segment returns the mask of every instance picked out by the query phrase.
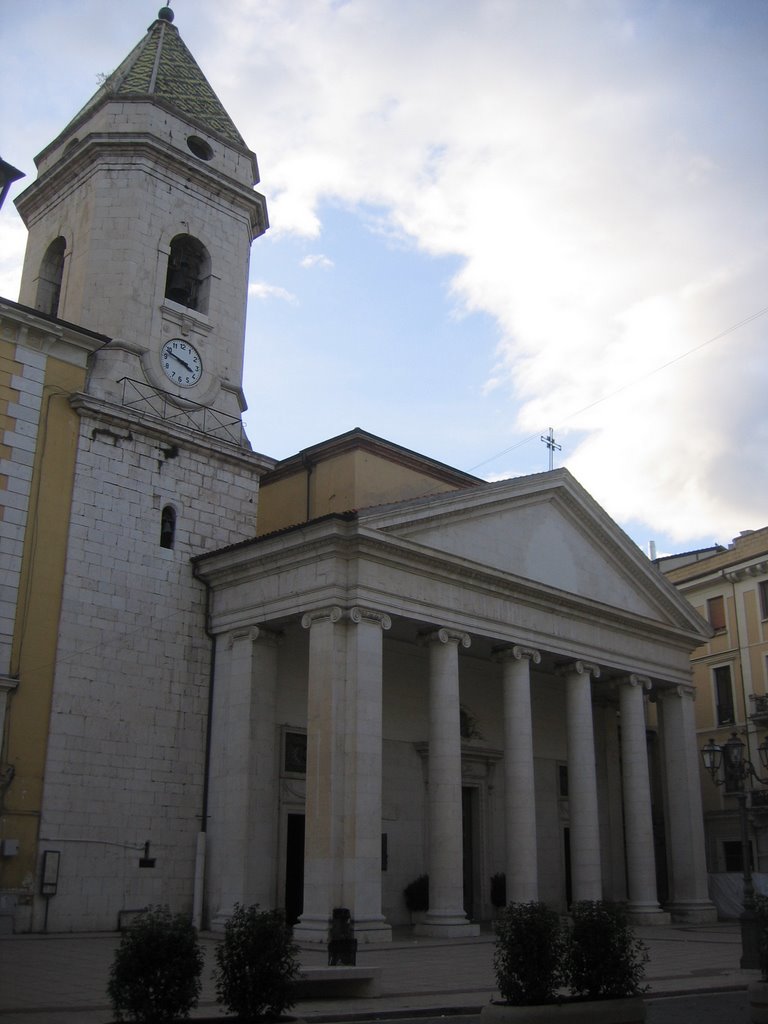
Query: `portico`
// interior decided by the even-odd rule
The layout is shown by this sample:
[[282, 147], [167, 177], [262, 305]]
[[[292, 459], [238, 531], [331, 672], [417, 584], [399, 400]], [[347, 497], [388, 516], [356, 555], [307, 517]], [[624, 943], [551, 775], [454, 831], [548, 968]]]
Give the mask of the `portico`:
[[[508, 900], [543, 899], [564, 911], [571, 899], [626, 899], [635, 919], [661, 921], [648, 749], [662, 771], [674, 760], [675, 785], [663, 788], [668, 905], [678, 919], [705, 920], [715, 916], [706, 892], [698, 782], [695, 771], [680, 771], [695, 743], [687, 652], [699, 639], [697, 618], [565, 470], [547, 474], [321, 519], [197, 559], [196, 572], [210, 589], [210, 626], [219, 652], [268, 643], [269, 654], [217, 655], [212, 721], [207, 896], [210, 920], [224, 919], [235, 902], [287, 905], [288, 815], [304, 815], [303, 886], [296, 936], [324, 942], [333, 907], [349, 907], [360, 941], [387, 939], [392, 925], [408, 922], [401, 891], [419, 874], [429, 875], [429, 909], [416, 926], [421, 935], [475, 935], [478, 921], [490, 915], [490, 877], [505, 872]], [[304, 771], [288, 770], [282, 737], [307, 735]]]

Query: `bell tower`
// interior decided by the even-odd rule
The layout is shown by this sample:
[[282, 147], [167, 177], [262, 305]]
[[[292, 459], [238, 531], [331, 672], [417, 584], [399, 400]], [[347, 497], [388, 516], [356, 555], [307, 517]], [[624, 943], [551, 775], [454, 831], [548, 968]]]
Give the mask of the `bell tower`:
[[38, 178], [16, 201], [29, 233], [19, 302], [107, 336], [112, 340], [94, 359], [88, 391], [94, 397], [127, 404], [161, 394], [162, 400], [209, 407], [237, 419], [245, 407], [242, 391], [243, 349], [250, 245], [268, 226], [265, 198], [253, 189], [259, 179], [256, 160], [180, 36], [169, 7], [164, 7], [139, 43], [63, 131], [37, 158]]
[[13, 519], [17, 605], [4, 621], [15, 672], [0, 681], [0, 699], [12, 691], [3, 755], [17, 769], [4, 799], [21, 845], [12, 885], [24, 892], [26, 929], [48, 925], [49, 903], [36, 884], [48, 856], [64, 865], [50, 916], [52, 930], [112, 929], [121, 912], [162, 900], [202, 920], [206, 829], [216, 810], [208, 799], [210, 689], [216, 646], [229, 642], [208, 632], [207, 588], [194, 574], [194, 556], [247, 541], [255, 536], [260, 478], [275, 462], [253, 450], [242, 430], [242, 373], [250, 243], [267, 229], [266, 200], [255, 190], [257, 162], [181, 38], [166, 6], [136, 46], [64, 130], [37, 158], [38, 176], [16, 201], [29, 233], [20, 298], [0, 312], [4, 358], [15, 387], [25, 387], [23, 431], [5, 431], [14, 441]]

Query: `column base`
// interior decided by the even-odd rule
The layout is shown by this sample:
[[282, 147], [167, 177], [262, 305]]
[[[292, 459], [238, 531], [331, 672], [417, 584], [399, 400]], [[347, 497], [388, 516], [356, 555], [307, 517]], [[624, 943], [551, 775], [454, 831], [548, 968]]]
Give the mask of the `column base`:
[[700, 924], [717, 923], [718, 915], [716, 907], [707, 900], [692, 900], [690, 901], [678, 901], [667, 904], [667, 908], [674, 923], [685, 923]]
[[391, 942], [392, 938], [392, 928], [382, 916], [381, 918], [361, 919], [353, 919], [354, 931], [355, 938], [361, 943], [384, 942]]
[[210, 919], [208, 930], [214, 933], [221, 934], [225, 933], [225, 928], [233, 913], [233, 909], [221, 909]]
[[629, 902], [626, 907], [627, 917], [631, 924], [636, 925], [670, 925], [672, 920], [670, 912], [665, 911], [656, 903], [635, 903]]
[[292, 933], [295, 941], [307, 943], [322, 943], [324, 944], [328, 942], [330, 921], [328, 917], [312, 917], [303, 915], [300, 919], [293, 927]]
[[462, 914], [443, 914], [427, 912], [423, 921], [414, 926], [414, 935], [449, 938], [478, 936], [480, 932], [480, 926], [470, 921]]
[[[311, 917], [303, 916], [291, 930], [295, 941], [305, 943], [318, 943], [327, 944], [329, 937], [330, 919], [326, 917]], [[391, 942], [392, 936], [392, 929], [383, 917], [364, 919], [353, 919], [354, 937], [359, 943], [384, 942]]]

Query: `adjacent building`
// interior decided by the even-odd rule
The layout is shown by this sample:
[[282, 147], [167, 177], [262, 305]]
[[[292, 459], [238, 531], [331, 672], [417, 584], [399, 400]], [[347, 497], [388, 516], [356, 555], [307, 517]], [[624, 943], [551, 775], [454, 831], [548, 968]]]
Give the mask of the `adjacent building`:
[[710, 920], [690, 657], [709, 636], [708, 626], [565, 469], [491, 484], [356, 428], [279, 462], [254, 451], [242, 428], [242, 370], [249, 249], [268, 226], [255, 160], [163, 8], [146, 35], [85, 107], [38, 158], [38, 176], [16, 201], [30, 234], [19, 302], [0, 301], [0, 543], [6, 571], [0, 615], [1, 771], [0, 922], [19, 931], [112, 929], [147, 903], [167, 902], [203, 925], [220, 928], [236, 902], [284, 907], [300, 938], [324, 942], [333, 908], [350, 908], [359, 940], [388, 939], [393, 927], [411, 922], [402, 890], [419, 875], [429, 874], [429, 909], [418, 927], [425, 935], [470, 936], [491, 913], [491, 877], [505, 873], [508, 900], [543, 899], [563, 911], [577, 899], [625, 898], [636, 921]]
[[[768, 527], [740, 534], [728, 547], [719, 546], [656, 560], [661, 570], [709, 624], [713, 634], [692, 653], [693, 678], [696, 689], [696, 722], [699, 748], [712, 738], [721, 745], [735, 733], [745, 745], [745, 754], [762, 777], [768, 774], [759, 762], [758, 749], [768, 730]], [[740, 875], [743, 863], [739, 820], [736, 802], [725, 786], [718, 788], [702, 769], [702, 789], [705, 814], [707, 857], [710, 872], [715, 876], [734, 875], [732, 879], [717, 877], [713, 879], [723, 911], [733, 912], [740, 896]], [[753, 869], [760, 873], [768, 872], [768, 790], [754, 779], [749, 800], [749, 827]]]

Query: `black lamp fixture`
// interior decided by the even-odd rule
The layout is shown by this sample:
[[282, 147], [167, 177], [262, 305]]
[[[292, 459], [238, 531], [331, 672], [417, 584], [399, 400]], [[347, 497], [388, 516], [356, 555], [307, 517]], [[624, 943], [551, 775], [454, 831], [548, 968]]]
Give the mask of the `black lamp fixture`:
[[3, 204], [12, 183], [20, 178], [24, 177], [24, 173], [0, 158], [0, 209]]
[[[740, 917], [742, 946], [741, 968], [760, 968], [760, 927], [755, 913], [754, 890], [752, 875], [751, 850], [748, 828], [746, 781], [753, 779], [762, 784], [768, 784], [768, 778], [763, 778], [758, 775], [751, 761], [744, 756], [746, 747], [735, 731], [728, 741], [720, 745], [713, 738], [701, 749], [703, 764], [716, 786], [726, 785], [726, 795], [735, 797], [738, 802], [741, 838], [743, 877], [743, 910]], [[768, 769], [768, 735], [757, 748], [761, 764], [764, 769]]]

